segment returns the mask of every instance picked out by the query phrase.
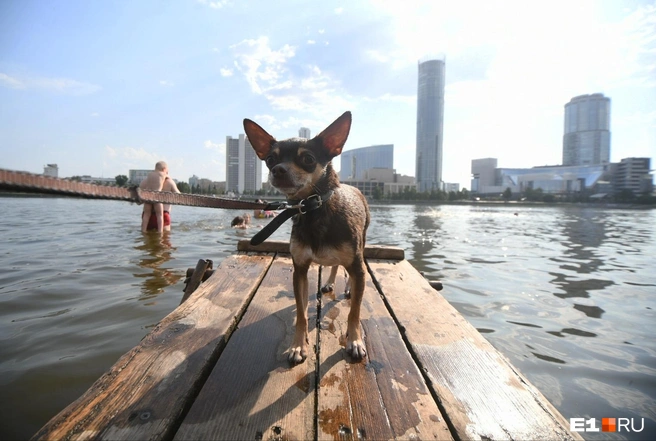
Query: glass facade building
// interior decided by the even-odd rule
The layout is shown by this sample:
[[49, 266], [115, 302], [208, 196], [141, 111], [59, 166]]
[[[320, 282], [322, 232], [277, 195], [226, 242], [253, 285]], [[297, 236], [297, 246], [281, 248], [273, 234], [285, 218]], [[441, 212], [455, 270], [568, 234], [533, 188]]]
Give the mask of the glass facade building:
[[601, 93], [587, 95], [583, 95], [573, 98], [565, 107], [563, 147], [563, 166], [608, 164], [610, 160], [610, 100]]
[[393, 169], [393, 152], [394, 148], [393, 144], [388, 144], [384, 145], [377, 145], [359, 148], [342, 152], [340, 157], [341, 159], [340, 180], [360, 180], [364, 179], [364, 171], [374, 168], [382, 168]]
[[567, 194], [592, 189], [601, 182], [609, 180], [612, 174], [611, 164], [568, 166], [543, 166], [528, 168], [498, 168], [496, 158], [485, 158], [472, 161], [472, 172], [474, 176], [472, 183], [472, 193], [495, 195], [500, 196], [508, 187], [514, 193], [520, 193], [531, 189], [535, 190], [540, 189], [546, 194]]
[[445, 59], [429, 59], [418, 64], [417, 122], [416, 149], [416, 177], [418, 191], [422, 192], [441, 189], [442, 179], [443, 114], [444, 109], [445, 71]]

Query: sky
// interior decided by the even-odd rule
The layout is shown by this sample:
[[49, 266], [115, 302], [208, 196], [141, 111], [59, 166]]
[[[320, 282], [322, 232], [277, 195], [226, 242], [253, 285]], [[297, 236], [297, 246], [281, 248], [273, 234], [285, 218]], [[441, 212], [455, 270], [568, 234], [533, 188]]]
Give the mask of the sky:
[[302, 126], [310, 128], [313, 137], [348, 109], [353, 113], [353, 124], [345, 150], [379, 144], [394, 144], [394, 165], [398, 173], [415, 176], [416, 104], [418, 60], [440, 54], [446, 58], [446, 76], [443, 145], [443, 180], [470, 189], [471, 159], [495, 157], [499, 167], [526, 167], [561, 164], [564, 106], [575, 96], [600, 92], [611, 99], [611, 162], [634, 156], [656, 159], [656, 1], [582, 0], [528, 1], [415, 1], [411, 0], [331, 1], [144, 0], [134, 1], [40, 0], [1, 0], [0, 5], [0, 168], [42, 173], [45, 164], [57, 163], [60, 177], [80, 175], [111, 177], [136, 169], [152, 169], [158, 160], [167, 160], [172, 178], [185, 182], [192, 176], [225, 181], [225, 136], [237, 137], [243, 130], [243, 118], [255, 120], [277, 139], [295, 137]]

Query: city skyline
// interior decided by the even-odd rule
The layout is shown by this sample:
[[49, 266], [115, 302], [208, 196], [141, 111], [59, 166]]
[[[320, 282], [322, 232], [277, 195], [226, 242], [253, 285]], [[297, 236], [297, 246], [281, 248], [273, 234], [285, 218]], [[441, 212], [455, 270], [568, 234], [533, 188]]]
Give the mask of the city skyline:
[[240, 132], [243, 118], [254, 119], [278, 139], [297, 136], [299, 126], [318, 133], [347, 109], [353, 112], [353, 125], [344, 151], [365, 145], [394, 144], [396, 172], [415, 176], [417, 97], [417, 61], [432, 53], [445, 53], [449, 65], [446, 69], [442, 180], [470, 186], [470, 160], [494, 155], [507, 167], [559, 164], [562, 160], [563, 105], [575, 96], [600, 92], [613, 100], [611, 163], [627, 157], [656, 157], [656, 25], [656, 4], [652, 1], [620, 2], [583, 0], [574, 5], [565, 1], [535, 6], [520, 1], [459, 3], [378, 1], [313, 5], [308, 9], [292, 3], [197, 1], [163, 3], [150, 0], [120, 3], [70, 0], [48, 9], [35, 0], [10, 0], [0, 3], [0, 101], [0, 167], [41, 174], [44, 163], [58, 163], [60, 176], [89, 175], [109, 178], [133, 169], [150, 169], [159, 159], [169, 162], [172, 177], [183, 180], [195, 174], [217, 181], [225, 181], [225, 135]]

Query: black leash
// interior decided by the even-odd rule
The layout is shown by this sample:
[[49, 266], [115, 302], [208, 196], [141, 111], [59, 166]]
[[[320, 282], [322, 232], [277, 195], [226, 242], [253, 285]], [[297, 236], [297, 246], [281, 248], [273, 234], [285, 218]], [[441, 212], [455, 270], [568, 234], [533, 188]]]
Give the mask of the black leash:
[[314, 194], [306, 198], [299, 201], [274, 202], [269, 204], [265, 210], [284, 210], [251, 239], [251, 245], [258, 245], [263, 242], [285, 222], [293, 216], [298, 214], [303, 215], [308, 212], [313, 211], [321, 207], [333, 194], [333, 190], [329, 190], [328, 192], [322, 195]]

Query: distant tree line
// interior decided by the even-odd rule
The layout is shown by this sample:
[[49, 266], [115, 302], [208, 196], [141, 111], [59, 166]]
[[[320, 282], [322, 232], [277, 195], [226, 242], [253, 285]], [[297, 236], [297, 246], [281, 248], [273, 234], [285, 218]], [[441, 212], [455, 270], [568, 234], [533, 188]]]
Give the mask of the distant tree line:
[[375, 187], [372, 191], [372, 199], [377, 200], [404, 201], [445, 201], [468, 200], [471, 198], [470, 192], [465, 188], [464, 188], [457, 192], [453, 191], [448, 192], [440, 190], [433, 190], [429, 192], [418, 192], [415, 187], [406, 187], [403, 191], [396, 193], [390, 193], [384, 194], [380, 187]]
[[[519, 201], [546, 202], [544, 203], [563, 202], [577, 203], [586, 202], [602, 202], [644, 204], [656, 205], [656, 197], [647, 192], [637, 195], [630, 190], [625, 189], [613, 194], [610, 194], [603, 198], [592, 198], [592, 192], [587, 191], [556, 195], [544, 192], [541, 188], [534, 189], [528, 188], [518, 195], [515, 199]], [[507, 201], [513, 200], [513, 194], [510, 188], [506, 188], [500, 198]], [[481, 199], [493, 200], [498, 199], [492, 196], [487, 196]]]

